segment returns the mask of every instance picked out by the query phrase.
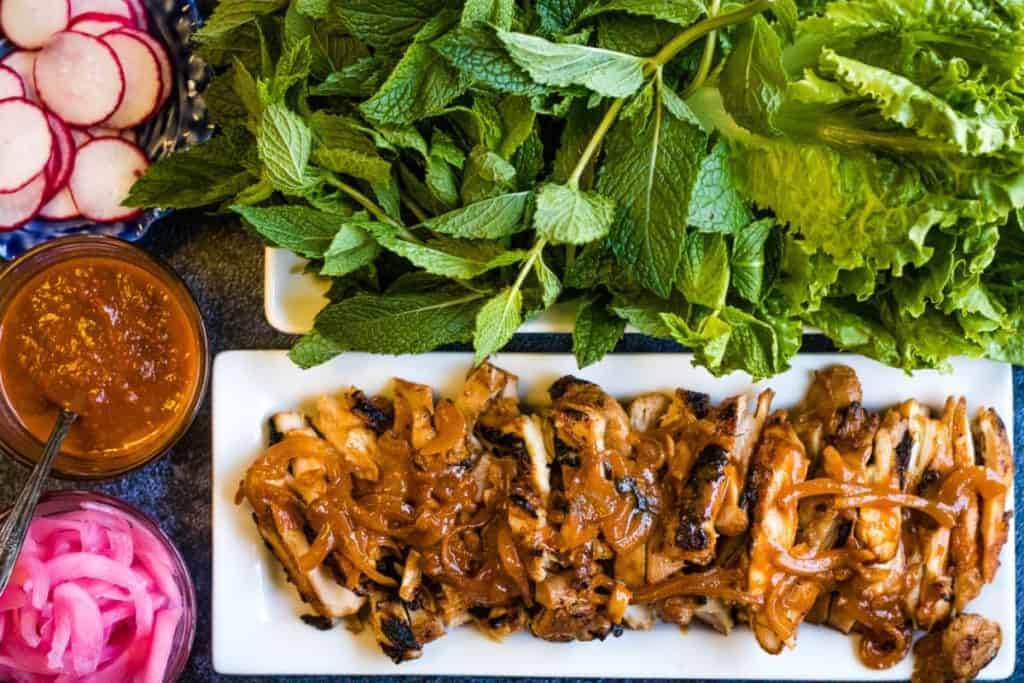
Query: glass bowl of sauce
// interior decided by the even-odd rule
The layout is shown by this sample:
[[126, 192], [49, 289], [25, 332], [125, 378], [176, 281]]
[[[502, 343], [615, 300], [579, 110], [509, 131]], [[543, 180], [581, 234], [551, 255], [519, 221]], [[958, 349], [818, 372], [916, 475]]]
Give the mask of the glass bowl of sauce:
[[89, 480], [114, 476], [140, 466], [167, 451], [188, 430], [202, 402], [208, 378], [208, 343], [201, 315], [189, 289], [171, 269], [130, 244], [103, 236], [74, 236], [45, 243], [10, 264], [0, 277], [0, 450], [28, 465], [36, 461], [62, 407], [79, 415], [53, 467], [56, 476]]

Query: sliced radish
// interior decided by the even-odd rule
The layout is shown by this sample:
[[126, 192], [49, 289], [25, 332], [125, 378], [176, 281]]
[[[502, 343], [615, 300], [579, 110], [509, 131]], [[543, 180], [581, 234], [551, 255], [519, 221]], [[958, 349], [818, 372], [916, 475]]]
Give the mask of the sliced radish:
[[71, 193], [69, 187], [64, 187], [51, 198], [39, 211], [39, 217], [49, 220], [67, 220], [78, 217], [80, 213]]
[[0, 101], [0, 192], [10, 192], [20, 189], [43, 171], [49, 160], [54, 147], [54, 140], [47, 121], [46, 115], [40, 107], [24, 98], [11, 98]]
[[120, 16], [135, 22], [135, 17], [132, 8], [126, 0], [70, 0], [70, 12], [72, 19], [90, 13], [96, 13]]
[[89, 126], [104, 120], [118, 108], [125, 94], [124, 72], [113, 50], [99, 38], [71, 31], [60, 32], [39, 54], [34, 70], [36, 86], [41, 100], [53, 112], [70, 125]]
[[6, 56], [0, 61], [0, 65], [4, 66], [12, 71], [21, 78], [22, 84], [25, 91], [25, 98], [34, 102], [38, 101], [35, 85], [34, 76], [34, 67], [38, 52], [18, 50]]
[[142, 31], [127, 29], [119, 29], [120, 32], [126, 33], [140, 39], [148, 45], [153, 51], [160, 63], [160, 69], [162, 88], [160, 96], [160, 101], [157, 108], [161, 107], [171, 94], [173, 86], [173, 68], [171, 60], [166, 50], [161, 43], [148, 33]]
[[141, 213], [141, 209], [122, 206], [133, 184], [148, 170], [149, 162], [142, 150], [137, 146], [117, 138], [102, 138], [91, 141], [80, 148], [69, 184], [73, 198], [82, 215], [95, 221], [106, 222], [129, 219]]
[[25, 86], [20, 76], [12, 69], [6, 66], [0, 65], [0, 99], [21, 98], [25, 98]]
[[119, 129], [130, 128], [140, 124], [154, 114], [159, 106], [162, 87], [159, 62], [154, 52], [147, 43], [126, 32], [115, 31], [100, 38], [113, 49], [123, 69], [125, 80], [125, 96], [115, 112], [104, 122], [104, 126]]
[[69, 0], [4, 0], [0, 8], [0, 28], [11, 42], [24, 49], [36, 49], [42, 47], [56, 34], [67, 29], [70, 17], [70, 9]]
[[40, 173], [20, 189], [14, 192], [0, 194], [0, 230], [9, 230], [17, 228], [34, 217], [42, 204], [48, 184], [45, 174]]
[[138, 144], [138, 136], [134, 129], [126, 129], [121, 131], [120, 136], [121, 138], [134, 144]]
[[61, 161], [58, 172], [52, 180], [55, 191], [64, 187], [69, 179], [74, 166], [77, 148], [71, 131], [67, 125], [51, 113], [47, 116]]
[[148, 12], [143, 1], [144, 0], [127, 0], [133, 11], [137, 27], [141, 30], [146, 31], [148, 30]]
[[74, 18], [69, 26], [69, 30], [96, 36], [101, 36], [106, 33], [121, 28], [132, 28], [136, 25], [130, 19], [122, 16], [90, 12]]

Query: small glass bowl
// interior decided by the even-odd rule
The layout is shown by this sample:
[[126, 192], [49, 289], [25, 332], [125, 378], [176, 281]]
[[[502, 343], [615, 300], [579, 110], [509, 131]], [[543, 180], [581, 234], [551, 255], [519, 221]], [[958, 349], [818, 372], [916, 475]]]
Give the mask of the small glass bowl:
[[[160, 438], [151, 441], [136, 450], [93, 457], [62, 452], [55, 460], [52, 474], [59, 478], [77, 480], [93, 480], [115, 477], [142, 466], [165, 453], [187, 432], [199, 411], [208, 386], [209, 364], [208, 341], [203, 319], [193, 296], [187, 286], [171, 268], [137, 247], [117, 239], [98, 235], [76, 235], [45, 242], [13, 261], [0, 275], [0, 322], [20, 289], [35, 276], [58, 263], [82, 257], [97, 257], [118, 260], [142, 269], [156, 278], [175, 298], [189, 321], [198, 353], [198, 376], [192, 393], [175, 423], [166, 428]], [[0, 451], [22, 464], [32, 466], [41, 456], [44, 444], [24, 427], [7, 400], [0, 391]]]
[[[182, 596], [182, 616], [174, 635], [165, 678], [166, 683], [177, 681], [186, 667], [193, 646], [197, 621], [196, 597], [194, 585], [189, 570], [176, 546], [153, 519], [146, 514], [124, 502], [100, 493], [85, 491], [54, 491], [42, 494], [35, 513], [36, 518], [83, 510], [83, 503], [94, 503], [111, 507], [127, 515], [131, 521], [150, 533], [167, 552], [173, 564], [173, 576]], [[8, 515], [6, 510], [0, 517], [0, 522]]]

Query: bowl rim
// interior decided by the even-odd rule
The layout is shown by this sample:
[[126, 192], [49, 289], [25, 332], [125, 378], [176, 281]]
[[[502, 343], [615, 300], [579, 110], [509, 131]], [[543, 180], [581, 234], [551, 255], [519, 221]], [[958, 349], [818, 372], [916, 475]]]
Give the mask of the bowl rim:
[[[183, 602], [182, 606], [184, 631], [180, 644], [169, 661], [165, 674], [165, 681], [174, 681], [179, 679], [191, 657], [198, 628], [198, 602], [195, 584], [187, 563], [174, 541], [152, 516], [130, 503], [102, 492], [88, 490], [68, 489], [46, 491], [40, 497], [33, 519], [40, 516], [38, 510], [43, 504], [66, 502], [80, 508], [82, 502], [95, 502], [115, 508], [136, 520], [162, 544], [169, 553], [178, 570], [184, 587]], [[11, 510], [9, 506], [0, 513], [0, 520], [5, 519]]]
[[[183, 295], [177, 299], [195, 331], [198, 350], [198, 377], [182, 420], [168, 436], [155, 444], [152, 453], [124, 467], [95, 473], [72, 473], [61, 470], [56, 461], [50, 475], [57, 479], [69, 481], [91, 481], [112, 480], [138, 470], [170, 453], [195, 423], [205, 403], [210, 384], [212, 360], [209, 337], [204, 317], [194, 293], [182, 277], [163, 259], [130, 242], [105, 235], [83, 233], [65, 236], [43, 242], [6, 264], [0, 263], [0, 290], [6, 280], [19, 266], [23, 267], [51, 250], [78, 246], [108, 248], [113, 252], [101, 256], [116, 259], [123, 258], [118, 251], [131, 255], [123, 261], [140, 267], [139, 262], [145, 263], [167, 278], [172, 296], [176, 287]], [[34, 466], [35, 460], [0, 438], [0, 453], [27, 468]], [[93, 255], [71, 251], [54, 263]], [[10, 302], [0, 297], [0, 317]], [[42, 448], [42, 443], [32, 435], [28, 436]], [[0, 402], [8, 402], [0, 390]], [[45, 271], [46, 266], [30, 277]], [[28, 432], [20, 424], [21, 431]]]

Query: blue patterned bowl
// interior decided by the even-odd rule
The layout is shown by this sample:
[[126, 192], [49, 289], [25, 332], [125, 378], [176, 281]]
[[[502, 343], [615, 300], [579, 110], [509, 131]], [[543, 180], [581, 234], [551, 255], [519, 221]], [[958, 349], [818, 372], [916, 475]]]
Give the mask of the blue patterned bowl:
[[[196, 0], [145, 0], [150, 20], [150, 33], [163, 43], [173, 64], [174, 76], [174, 91], [161, 112], [136, 130], [139, 143], [153, 161], [162, 158], [177, 150], [187, 148], [207, 140], [213, 132], [200, 94], [209, 77], [209, 68], [197, 57], [191, 54], [189, 47], [190, 39], [201, 20]], [[139, 240], [154, 223], [169, 213], [167, 209], [149, 209], [133, 220], [111, 223], [97, 224], [81, 218], [64, 221], [33, 220], [15, 231], [0, 232], [0, 259], [11, 259], [46, 240], [74, 234], [102, 234], [130, 241]], [[0, 58], [13, 51], [15, 47], [0, 34]]]

